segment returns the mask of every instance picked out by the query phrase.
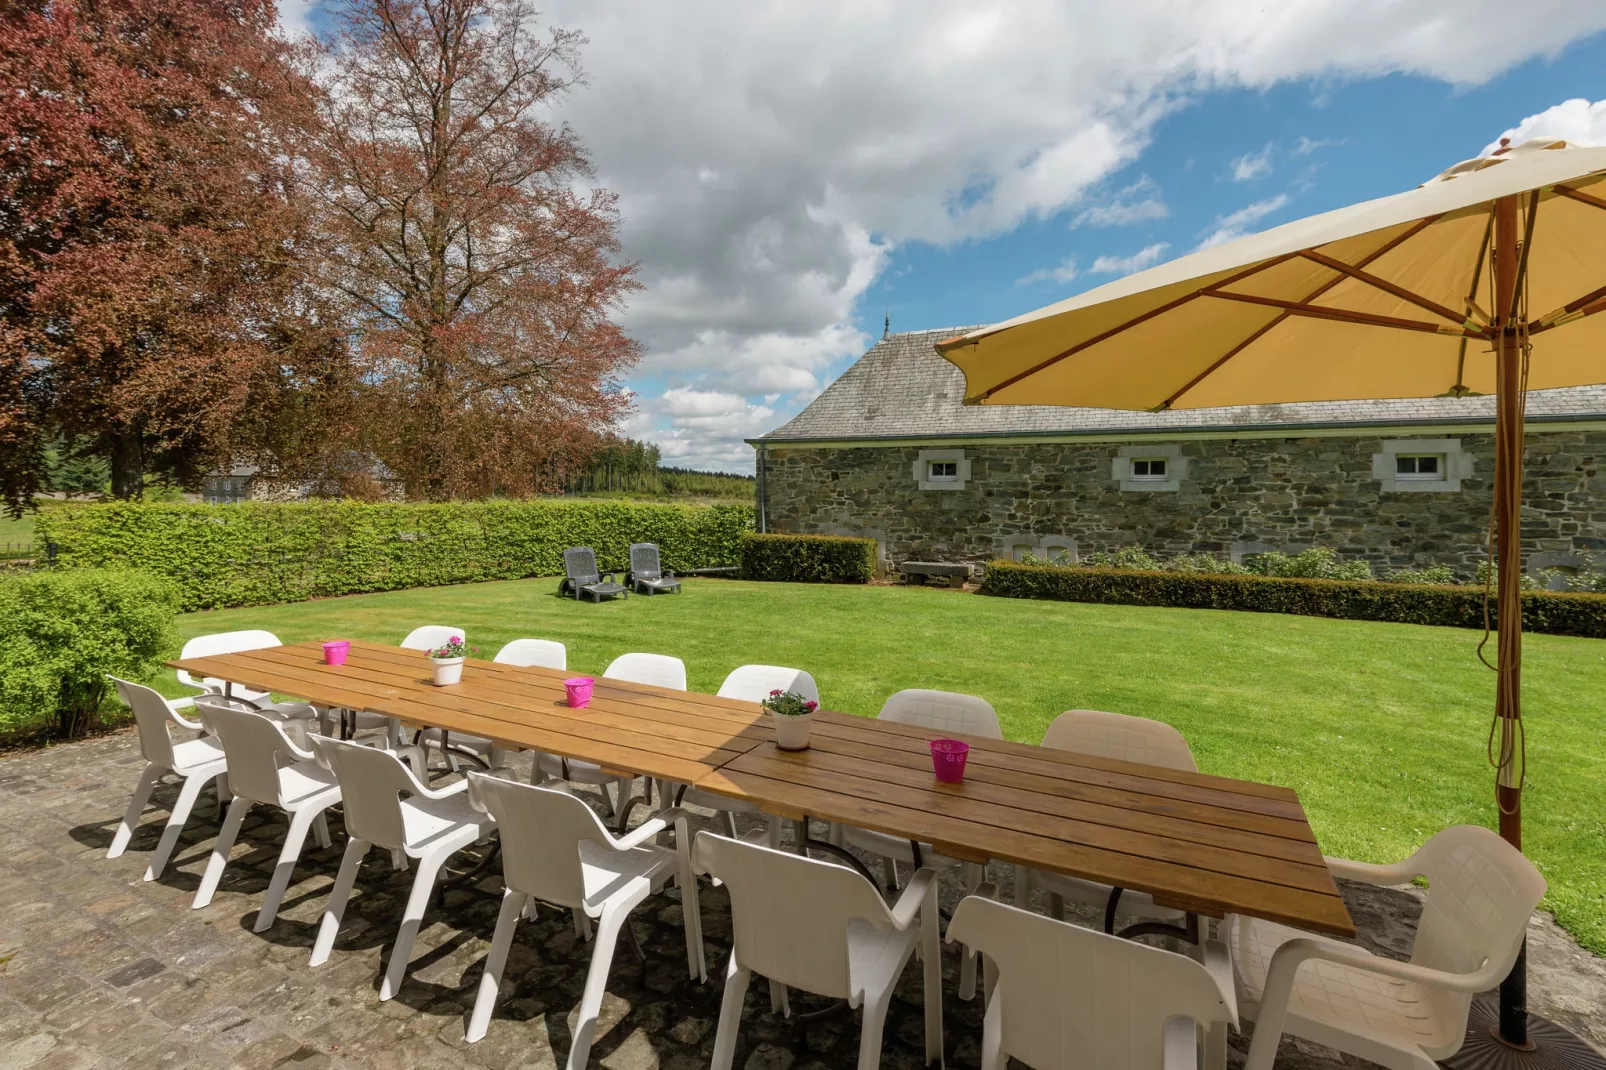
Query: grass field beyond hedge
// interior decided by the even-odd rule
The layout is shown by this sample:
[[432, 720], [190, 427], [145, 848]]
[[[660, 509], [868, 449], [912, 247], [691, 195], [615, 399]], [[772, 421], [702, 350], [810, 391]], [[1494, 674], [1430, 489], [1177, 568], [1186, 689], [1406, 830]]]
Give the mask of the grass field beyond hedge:
[[[765, 662], [806, 668], [816, 676], [827, 707], [872, 716], [892, 691], [918, 686], [974, 693], [995, 705], [1009, 739], [1038, 743], [1051, 718], [1068, 708], [1094, 708], [1161, 719], [1185, 733], [1204, 772], [1288, 785], [1299, 791], [1325, 853], [1377, 862], [1402, 858], [1435, 830], [1456, 823], [1494, 824], [1493, 775], [1484, 756], [1495, 678], [1475, 657], [1478, 631], [1237, 612], [1024, 601], [916, 588], [767, 584], [694, 578], [681, 594], [592, 605], [554, 598], [557, 580], [528, 580], [403, 591], [286, 605], [195, 613], [179, 618], [184, 636], [249, 627], [269, 628], [286, 641], [343, 637], [395, 642], [418, 623], [460, 626], [487, 657], [510, 638], [535, 635], [567, 643], [570, 669], [597, 673], [617, 654], [635, 650], [673, 654], [686, 660], [692, 689], [710, 692], [740, 663]], [[1551, 884], [1546, 906], [1585, 946], [1606, 955], [1606, 641], [1554, 636], [1527, 637], [1524, 673], [1530, 771], [1526, 808], [1526, 847]]]

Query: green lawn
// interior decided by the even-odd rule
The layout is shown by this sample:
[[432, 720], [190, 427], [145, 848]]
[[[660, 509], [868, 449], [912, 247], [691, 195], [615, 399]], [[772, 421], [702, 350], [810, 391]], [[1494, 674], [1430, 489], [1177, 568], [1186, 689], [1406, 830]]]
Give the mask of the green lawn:
[[[515, 636], [551, 637], [568, 644], [570, 668], [598, 673], [615, 655], [632, 650], [670, 653], [686, 660], [692, 689], [713, 692], [730, 669], [749, 661], [791, 665], [813, 672], [828, 707], [871, 716], [892, 691], [917, 686], [971, 692], [993, 703], [1011, 739], [1037, 743], [1051, 718], [1068, 707], [1101, 709], [1165, 720], [1184, 732], [1205, 772], [1289, 785], [1300, 793], [1325, 852], [1377, 862], [1403, 857], [1435, 830], [1454, 823], [1494, 824], [1493, 775], [1484, 755], [1495, 677], [1474, 656], [1478, 633], [1464, 630], [1231, 612], [1017, 601], [920, 588], [808, 586], [704, 579], [687, 581], [684, 594], [583, 605], [553, 597], [556, 580], [517, 581], [358, 596], [290, 605], [190, 614], [179, 619], [184, 636], [247, 627], [266, 627], [288, 641], [340, 636], [394, 642], [417, 623], [461, 626], [487, 656]], [[1526, 639], [1524, 675], [1530, 773], [1526, 807], [1526, 848], [1550, 881], [1549, 910], [1587, 947], [1606, 954], [1606, 749], [1600, 727], [1606, 690], [1606, 641], [1532, 635]]]

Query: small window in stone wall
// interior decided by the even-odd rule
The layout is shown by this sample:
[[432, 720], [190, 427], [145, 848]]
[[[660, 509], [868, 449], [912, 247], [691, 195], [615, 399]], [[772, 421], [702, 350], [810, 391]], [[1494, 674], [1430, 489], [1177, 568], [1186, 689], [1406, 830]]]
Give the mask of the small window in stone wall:
[[918, 451], [912, 474], [921, 490], [963, 490], [972, 476], [972, 466], [963, 449], [930, 449]]
[[927, 479], [934, 482], [941, 481], [953, 482], [958, 480], [958, 464], [954, 461], [928, 461]]
[[1116, 457], [1112, 459], [1111, 478], [1118, 482], [1122, 491], [1151, 492], [1179, 491], [1182, 481], [1188, 477], [1188, 460], [1178, 445], [1149, 445], [1121, 447]]
[[1397, 454], [1396, 459], [1396, 478], [1404, 480], [1437, 480], [1442, 481], [1445, 477], [1444, 454]]
[[1136, 480], [1163, 480], [1167, 478], [1167, 458], [1135, 458], [1130, 461], [1131, 469], [1131, 479]]
[[1462, 479], [1473, 473], [1473, 456], [1462, 452], [1460, 440], [1401, 439], [1384, 441], [1380, 452], [1372, 456], [1372, 473], [1382, 492], [1459, 492]]

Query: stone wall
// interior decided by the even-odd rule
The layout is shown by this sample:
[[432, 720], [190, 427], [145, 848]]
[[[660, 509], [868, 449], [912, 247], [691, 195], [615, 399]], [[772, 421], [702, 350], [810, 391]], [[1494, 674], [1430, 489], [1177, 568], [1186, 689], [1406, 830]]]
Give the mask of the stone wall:
[[[921, 490], [913, 472], [922, 446], [823, 448], [779, 446], [767, 450], [765, 488], [767, 523], [771, 531], [868, 535], [880, 540], [884, 561], [928, 560], [985, 562], [1023, 545], [1070, 544], [1080, 556], [1136, 545], [1163, 555], [1194, 551], [1228, 554], [1319, 545], [1333, 547], [1346, 559], [1366, 559], [1378, 570], [1445, 563], [1469, 578], [1482, 558], [1491, 502], [1493, 435], [1456, 436], [1464, 457], [1458, 490], [1386, 492], [1374, 474], [1374, 456], [1402, 436], [1267, 439], [1196, 439], [1162, 444], [1186, 462], [1177, 490], [1124, 491], [1112, 471], [1121, 443], [1074, 443], [963, 446], [970, 476], [961, 489]], [[1545, 553], [1531, 564], [1558, 564], [1569, 553], [1606, 562], [1606, 464], [1606, 432], [1561, 430], [1528, 435], [1523, 532], [1525, 554]]]

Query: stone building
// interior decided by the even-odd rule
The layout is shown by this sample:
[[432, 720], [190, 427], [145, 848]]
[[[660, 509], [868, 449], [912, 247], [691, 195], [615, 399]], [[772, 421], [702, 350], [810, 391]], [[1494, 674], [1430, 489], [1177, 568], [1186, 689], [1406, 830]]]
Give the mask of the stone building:
[[[865, 535], [878, 539], [885, 565], [911, 560], [981, 563], [999, 557], [1069, 559], [1134, 545], [1164, 556], [1203, 550], [1240, 560], [1248, 553], [1326, 546], [1378, 569], [1446, 564], [1468, 578], [1482, 559], [1491, 508], [1493, 398], [1367, 401], [1244, 407], [1157, 413], [1034, 406], [962, 406], [963, 378], [931, 345], [971, 328], [887, 335], [792, 421], [749, 443], [756, 447], [761, 528], [769, 531]], [[1606, 567], [1606, 386], [1536, 392], [1529, 397], [1523, 535], [1526, 569]]]

